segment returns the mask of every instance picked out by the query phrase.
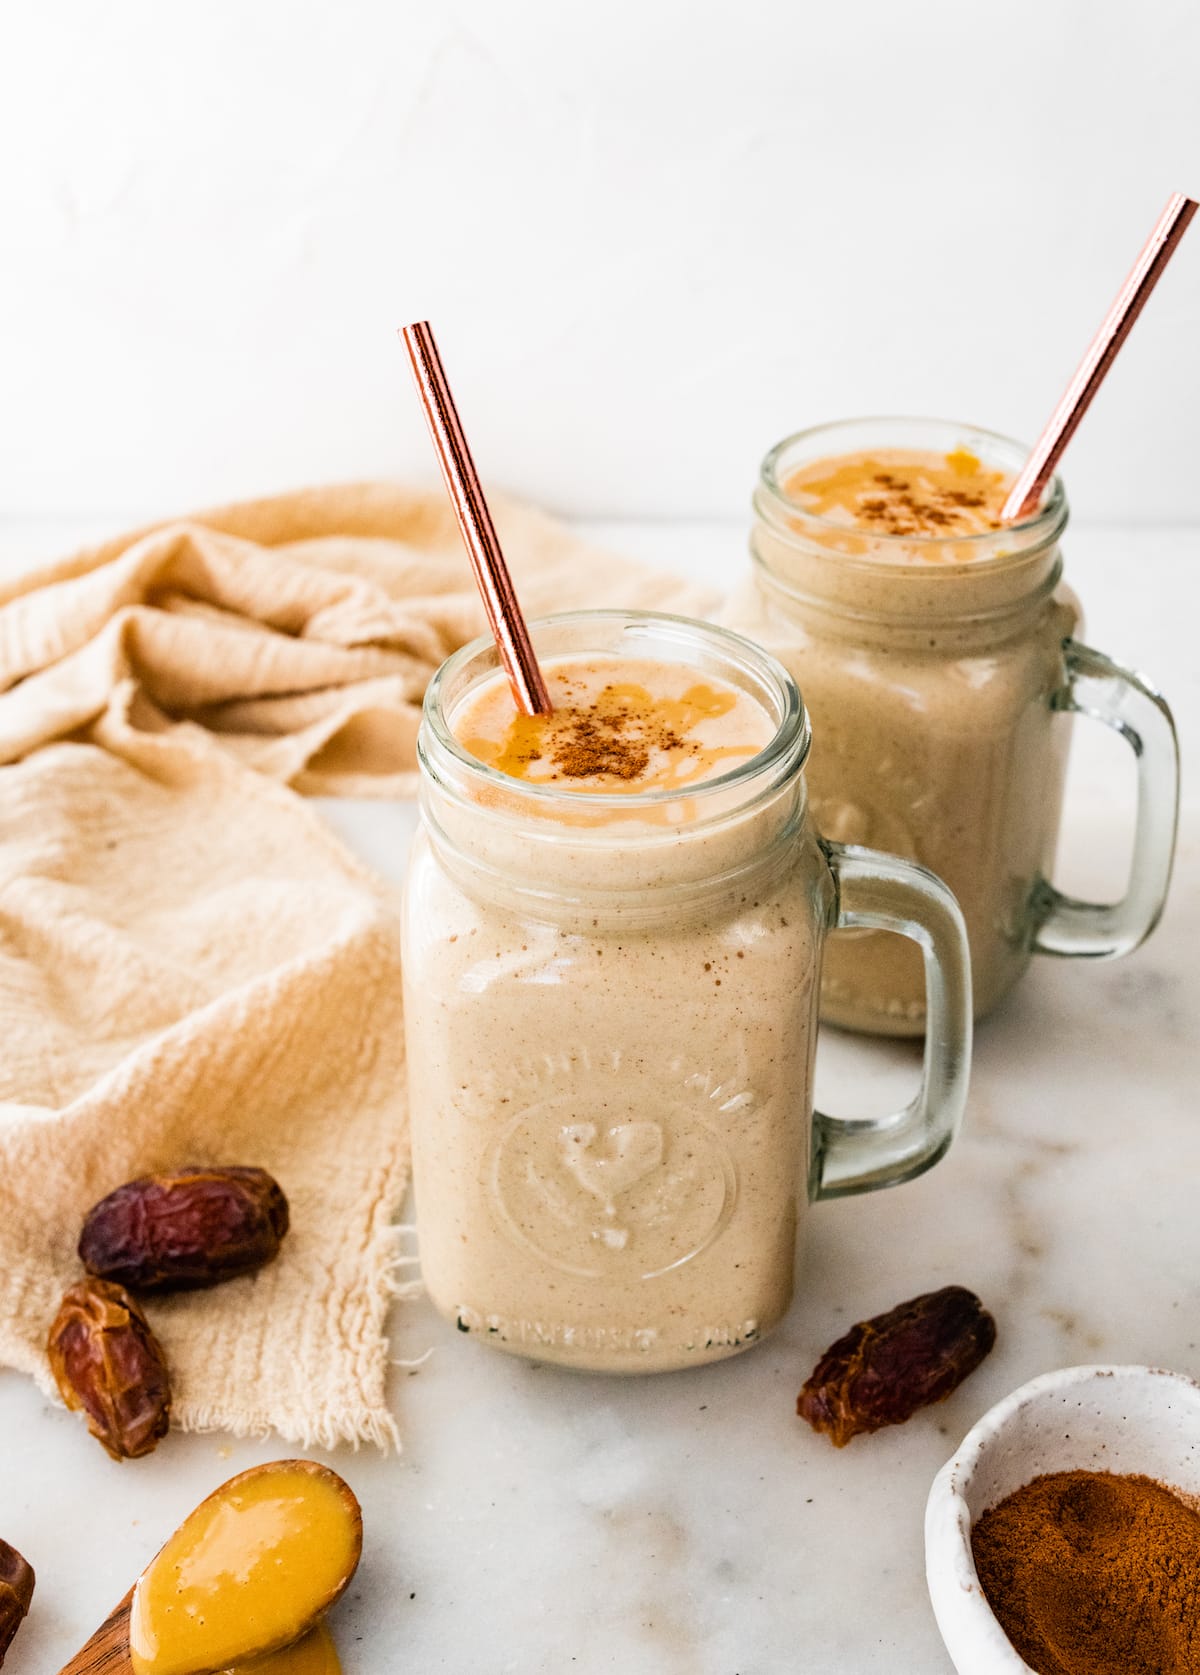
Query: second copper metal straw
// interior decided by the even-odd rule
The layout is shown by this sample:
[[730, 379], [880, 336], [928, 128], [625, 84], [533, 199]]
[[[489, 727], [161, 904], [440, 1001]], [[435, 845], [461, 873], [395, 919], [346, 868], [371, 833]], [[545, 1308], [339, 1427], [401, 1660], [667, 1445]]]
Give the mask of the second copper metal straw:
[[519, 708], [526, 714], [549, 714], [553, 708], [503, 554], [429, 323], [424, 321], [405, 326], [401, 333], [408, 352], [425, 415], [502, 662], [507, 673]]
[[1061, 456], [1197, 210], [1197, 202], [1177, 192], [1170, 199], [1006, 499], [1001, 515], [1003, 522], [1013, 522], [1036, 511]]

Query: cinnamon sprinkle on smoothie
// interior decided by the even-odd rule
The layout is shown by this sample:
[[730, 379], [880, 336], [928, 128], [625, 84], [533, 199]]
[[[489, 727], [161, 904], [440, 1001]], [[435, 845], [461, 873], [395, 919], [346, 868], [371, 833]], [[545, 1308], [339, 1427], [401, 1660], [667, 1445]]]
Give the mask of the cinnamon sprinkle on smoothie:
[[548, 715], [517, 714], [505, 684], [500, 679], [481, 688], [454, 718], [454, 729], [465, 750], [491, 767], [519, 780], [586, 792], [629, 793], [681, 788], [712, 778], [756, 754], [770, 741], [771, 729], [767, 714], [753, 698], [730, 685], [681, 665], [616, 657], [550, 665], [544, 671], [555, 709]]
[[921, 450], [891, 449], [856, 453], [818, 460], [797, 470], [786, 480], [784, 491], [801, 509], [837, 524], [875, 534], [928, 540], [966, 536], [997, 530], [1003, 526], [1002, 509], [1012, 480], [1006, 473], [986, 466], [965, 447], [943, 454]]

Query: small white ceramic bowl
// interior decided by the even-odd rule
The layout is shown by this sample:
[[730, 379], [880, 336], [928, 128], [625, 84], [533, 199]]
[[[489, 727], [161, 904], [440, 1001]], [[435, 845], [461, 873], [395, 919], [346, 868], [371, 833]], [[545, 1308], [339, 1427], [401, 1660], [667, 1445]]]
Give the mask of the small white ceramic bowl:
[[925, 1520], [926, 1577], [941, 1636], [960, 1675], [1030, 1675], [1030, 1667], [1015, 1651], [983, 1596], [972, 1556], [971, 1529], [977, 1517], [1033, 1478], [1046, 1473], [1079, 1469], [1146, 1475], [1193, 1495], [1200, 1495], [1200, 1385], [1183, 1375], [1142, 1366], [1083, 1366], [1052, 1372], [1032, 1380], [988, 1411], [967, 1435], [957, 1454], [937, 1474], [928, 1499]]

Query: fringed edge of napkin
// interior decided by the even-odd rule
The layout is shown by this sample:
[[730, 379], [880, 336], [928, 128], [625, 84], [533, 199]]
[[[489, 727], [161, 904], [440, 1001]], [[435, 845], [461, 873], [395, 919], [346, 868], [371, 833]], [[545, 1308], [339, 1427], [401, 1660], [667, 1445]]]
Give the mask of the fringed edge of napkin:
[[[186, 1434], [227, 1434], [238, 1440], [261, 1440], [273, 1434], [302, 1448], [318, 1448], [331, 1452], [346, 1444], [356, 1451], [365, 1444], [377, 1447], [383, 1454], [404, 1452], [399, 1428], [386, 1400], [387, 1373], [391, 1365], [408, 1365], [391, 1359], [384, 1327], [391, 1304], [420, 1296], [424, 1288], [420, 1277], [402, 1278], [403, 1270], [419, 1266], [417, 1253], [403, 1248], [405, 1240], [416, 1235], [414, 1223], [391, 1224], [374, 1237], [364, 1259], [369, 1272], [370, 1313], [363, 1336], [375, 1340], [365, 1351], [370, 1364], [364, 1381], [378, 1390], [378, 1395], [357, 1409], [283, 1422], [244, 1412], [236, 1415], [220, 1404], [201, 1405], [184, 1401], [172, 1403], [171, 1429]], [[29, 1376], [52, 1405], [66, 1410], [45, 1357], [33, 1352], [25, 1341], [0, 1329], [0, 1365]]]

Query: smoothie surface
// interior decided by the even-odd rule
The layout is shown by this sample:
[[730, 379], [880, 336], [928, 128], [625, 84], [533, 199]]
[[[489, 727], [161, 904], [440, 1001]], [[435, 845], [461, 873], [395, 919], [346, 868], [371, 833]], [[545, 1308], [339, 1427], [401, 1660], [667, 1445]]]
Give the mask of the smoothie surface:
[[[789, 475], [783, 486], [785, 495], [801, 510], [840, 526], [869, 534], [906, 538], [918, 543], [994, 532], [1004, 527], [1001, 512], [1012, 481], [1011, 475], [988, 466], [964, 447], [948, 453], [907, 449], [880, 449], [829, 457], [809, 463]], [[938, 555], [926, 547], [921, 555], [933, 559]]]
[[765, 748], [776, 730], [769, 714], [754, 697], [715, 676], [683, 664], [610, 654], [548, 661], [542, 667], [554, 709], [549, 716], [525, 716], [517, 711], [505, 678], [494, 676], [469, 695], [450, 720], [462, 748], [486, 765], [518, 780], [575, 792], [634, 794], [690, 787], [727, 772]]

